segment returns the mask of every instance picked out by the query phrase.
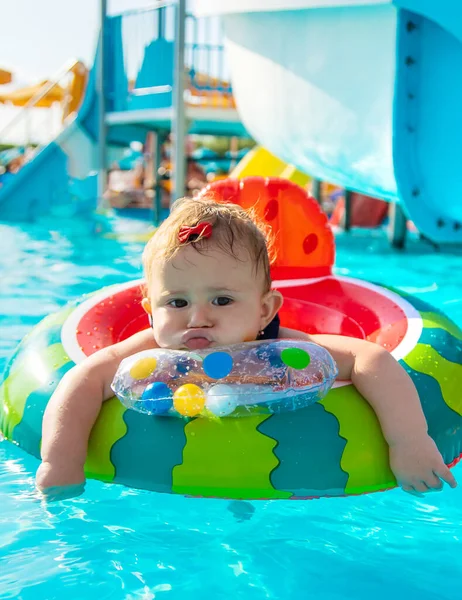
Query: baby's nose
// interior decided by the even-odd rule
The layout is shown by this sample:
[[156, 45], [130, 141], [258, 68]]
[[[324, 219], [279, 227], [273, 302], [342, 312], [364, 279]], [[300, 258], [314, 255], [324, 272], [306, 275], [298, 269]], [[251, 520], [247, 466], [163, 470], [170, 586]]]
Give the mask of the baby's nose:
[[189, 317], [189, 322], [188, 324], [190, 328], [206, 327], [210, 327], [212, 325], [210, 313], [208, 307], [204, 306], [192, 306]]

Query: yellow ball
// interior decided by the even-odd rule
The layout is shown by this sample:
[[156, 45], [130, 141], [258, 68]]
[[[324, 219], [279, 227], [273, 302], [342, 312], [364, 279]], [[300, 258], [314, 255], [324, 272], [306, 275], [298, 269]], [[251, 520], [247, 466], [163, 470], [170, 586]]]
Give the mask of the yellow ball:
[[144, 379], [148, 377], [155, 371], [157, 364], [156, 359], [147, 357], [139, 360], [132, 366], [129, 372], [131, 377], [136, 380], [140, 380]]
[[178, 388], [173, 395], [173, 402], [175, 410], [181, 415], [190, 417], [195, 416], [201, 413], [205, 406], [206, 397], [205, 394], [201, 388], [194, 384], [185, 384]]

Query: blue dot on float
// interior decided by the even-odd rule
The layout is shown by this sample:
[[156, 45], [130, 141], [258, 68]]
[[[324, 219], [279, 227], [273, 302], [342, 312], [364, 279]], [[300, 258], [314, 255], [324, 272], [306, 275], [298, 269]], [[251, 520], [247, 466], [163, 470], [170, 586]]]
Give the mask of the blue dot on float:
[[231, 355], [225, 352], [215, 352], [206, 356], [203, 362], [203, 368], [206, 375], [213, 379], [220, 379], [226, 377], [231, 371], [233, 367], [233, 359]]
[[156, 415], [164, 414], [173, 406], [173, 394], [169, 387], [164, 382], [153, 382], [146, 387], [141, 397], [145, 410], [151, 414]]

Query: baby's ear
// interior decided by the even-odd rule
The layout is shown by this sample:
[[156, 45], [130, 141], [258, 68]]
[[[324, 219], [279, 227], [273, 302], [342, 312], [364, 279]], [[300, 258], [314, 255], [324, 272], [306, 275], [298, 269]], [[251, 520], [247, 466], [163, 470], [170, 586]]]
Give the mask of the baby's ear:
[[279, 291], [271, 289], [263, 298], [262, 301], [261, 324], [261, 329], [264, 329], [273, 319], [281, 308], [283, 303], [283, 296]]
[[143, 308], [148, 315], [150, 315], [152, 314], [152, 310], [151, 305], [149, 300], [145, 297], [142, 301], [141, 304]]

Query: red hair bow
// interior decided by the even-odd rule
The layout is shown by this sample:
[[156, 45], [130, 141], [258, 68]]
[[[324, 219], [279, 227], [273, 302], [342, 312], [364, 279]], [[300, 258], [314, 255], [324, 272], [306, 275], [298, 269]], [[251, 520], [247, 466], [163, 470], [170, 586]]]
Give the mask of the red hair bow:
[[[183, 244], [194, 241], [200, 236], [204, 238], [210, 238], [212, 234], [212, 224], [208, 222], [203, 222], [192, 227], [186, 226], [182, 226], [179, 231], [178, 236], [179, 244]], [[195, 237], [191, 239], [194, 235]]]

